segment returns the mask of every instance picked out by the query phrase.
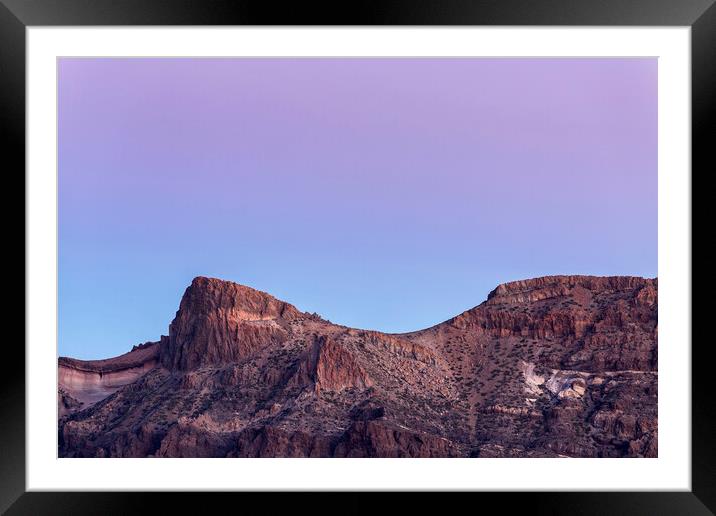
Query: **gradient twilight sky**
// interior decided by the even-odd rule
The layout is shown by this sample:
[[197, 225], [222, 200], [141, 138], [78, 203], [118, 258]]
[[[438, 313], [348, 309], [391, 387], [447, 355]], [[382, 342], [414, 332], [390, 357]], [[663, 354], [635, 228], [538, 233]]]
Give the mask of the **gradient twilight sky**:
[[657, 59], [385, 59], [62, 59], [59, 63], [59, 354], [88, 359], [119, 355], [137, 344], [166, 334], [184, 290], [196, 275], [219, 277], [252, 286], [340, 324], [393, 332], [416, 330], [438, 323], [482, 302], [498, 283], [550, 274], [636, 275], [654, 277], [657, 273]]

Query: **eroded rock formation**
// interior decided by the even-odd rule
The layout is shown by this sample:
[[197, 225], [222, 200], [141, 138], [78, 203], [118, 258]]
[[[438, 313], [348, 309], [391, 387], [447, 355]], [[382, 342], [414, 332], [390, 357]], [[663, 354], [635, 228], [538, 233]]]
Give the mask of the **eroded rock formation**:
[[615, 457], [657, 456], [657, 280], [629, 277], [552, 276], [503, 284], [491, 292], [484, 303], [432, 328], [400, 335], [348, 328], [331, 323], [262, 292], [230, 282], [199, 277], [187, 288], [167, 336], [111, 360], [86, 362], [63, 358], [59, 359], [59, 456], [69, 457]]
[[140, 377], [157, 366], [159, 354], [159, 342], [148, 342], [134, 347], [131, 351], [123, 355], [109, 359], [86, 361], [62, 357], [58, 358], [58, 409], [61, 416], [89, 407], [113, 393], [123, 386], [130, 384]]

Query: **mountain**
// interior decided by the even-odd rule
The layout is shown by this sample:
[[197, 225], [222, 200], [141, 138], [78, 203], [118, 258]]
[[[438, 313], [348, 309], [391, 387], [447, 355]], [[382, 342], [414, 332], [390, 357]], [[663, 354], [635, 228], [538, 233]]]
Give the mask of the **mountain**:
[[431, 328], [401, 335], [339, 326], [252, 288], [217, 279], [197, 277], [186, 290], [168, 333], [158, 341], [146, 343], [119, 357], [94, 362], [59, 358], [59, 457], [653, 457], [657, 456], [657, 280], [632, 277], [551, 276], [500, 285], [479, 305]]

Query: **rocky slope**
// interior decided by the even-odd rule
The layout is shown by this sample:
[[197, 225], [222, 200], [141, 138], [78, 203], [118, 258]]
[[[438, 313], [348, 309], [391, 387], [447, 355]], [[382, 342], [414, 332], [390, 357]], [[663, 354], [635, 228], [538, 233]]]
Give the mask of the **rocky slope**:
[[58, 358], [58, 411], [61, 416], [86, 408], [107, 397], [123, 386], [132, 383], [147, 372], [155, 368], [158, 363], [159, 353], [159, 342], [148, 342], [134, 347], [130, 352], [115, 358], [102, 360], [86, 361], [62, 357]]
[[500, 285], [478, 306], [431, 328], [407, 334], [387, 334], [335, 325], [262, 292], [230, 282], [199, 277], [187, 288], [167, 336], [113, 360], [86, 362], [60, 358], [59, 456], [66, 457], [654, 457], [657, 453], [657, 280], [629, 277], [550, 276]]

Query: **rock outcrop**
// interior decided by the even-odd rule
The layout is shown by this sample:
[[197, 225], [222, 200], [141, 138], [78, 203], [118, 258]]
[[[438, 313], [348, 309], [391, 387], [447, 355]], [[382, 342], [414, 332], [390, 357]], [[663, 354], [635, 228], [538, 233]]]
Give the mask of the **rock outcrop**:
[[657, 280], [632, 277], [553, 276], [501, 284], [480, 305], [429, 329], [398, 335], [338, 326], [257, 290], [226, 281], [199, 277], [187, 288], [167, 336], [113, 359], [87, 362], [63, 358], [59, 359], [59, 455], [65, 457], [388, 457], [652, 457], [658, 455], [657, 404]]
[[143, 375], [157, 366], [159, 353], [159, 342], [148, 342], [134, 347], [130, 352], [110, 359], [87, 361], [63, 357], [58, 358], [58, 409], [61, 416], [89, 407], [113, 393], [124, 386], [130, 384]]
[[249, 356], [264, 347], [276, 346], [287, 338], [286, 324], [300, 314], [296, 308], [265, 293], [240, 285], [211, 278], [197, 277], [186, 290], [175, 318], [169, 328], [169, 337], [162, 345], [161, 355], [162, 365], [173, 370], [191, 370], [206, 366], [219, 365], [236, 361]]

